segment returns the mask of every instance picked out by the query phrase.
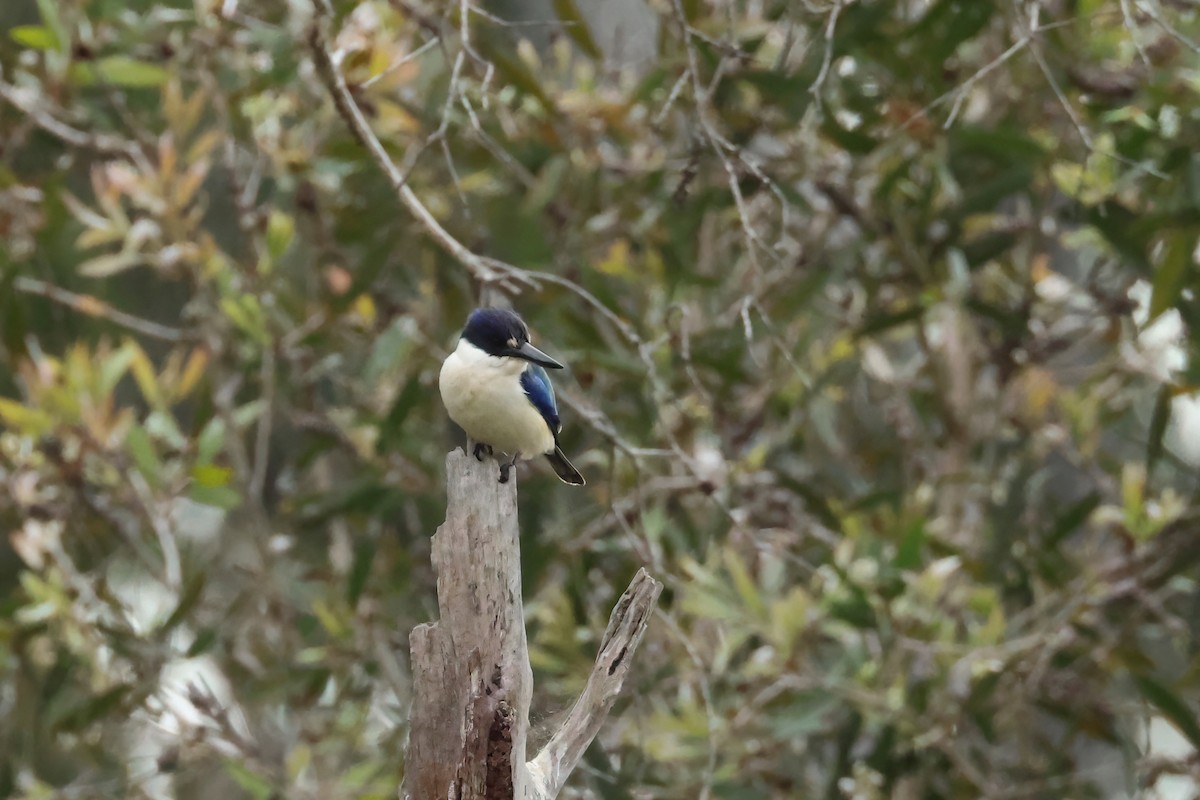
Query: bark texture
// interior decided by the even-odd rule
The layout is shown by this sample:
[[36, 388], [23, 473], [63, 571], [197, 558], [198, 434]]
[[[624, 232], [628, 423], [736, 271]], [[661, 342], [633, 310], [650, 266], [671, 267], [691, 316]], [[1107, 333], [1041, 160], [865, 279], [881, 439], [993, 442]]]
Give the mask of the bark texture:
[[432, 559], [437, 575], [439, 621], [416, 627], [409, 636], [415, 687], [403, 795], [410, 800], [548, 800], [556, 796], [602, 724], [617, 695], [662, 586], [641, 569], [614, 609], [589, 681], [563, 725], [533, 762], [525, 762], [532, 680], [523, 619], [516, 482], [498, 483], [496, 463], [490, 459], [480, 462], [460, 449], [447, 457], [448, 516], [433, 538]]

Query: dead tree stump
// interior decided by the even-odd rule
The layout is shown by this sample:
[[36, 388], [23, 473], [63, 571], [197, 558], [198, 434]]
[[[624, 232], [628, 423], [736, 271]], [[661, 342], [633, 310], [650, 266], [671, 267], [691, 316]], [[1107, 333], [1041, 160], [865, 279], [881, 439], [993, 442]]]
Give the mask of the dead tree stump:
[[525, 759], [532, 681], [523, 616], [516, 483], [499, 484], [496, 464], [490, 459], [480, 462], [460, 449], [447, 456], [448, 505], [446, 519], [433, 538], [432, 559], [437, 575], [439, 621], [415, 627], [410, 638], [414, 695], [402, 798], [406, 800], [552, 800], [597, 733], [615, 700], [663, 586], [640, 569], [614, 609], [588, 682], [561, 727], [533, 760]]

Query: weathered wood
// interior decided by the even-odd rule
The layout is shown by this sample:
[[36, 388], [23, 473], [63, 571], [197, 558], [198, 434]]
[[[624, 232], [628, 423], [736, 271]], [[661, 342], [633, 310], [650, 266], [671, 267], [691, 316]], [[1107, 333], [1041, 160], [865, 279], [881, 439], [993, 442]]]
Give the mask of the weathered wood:
[[[417, 627], [411, 640], [414, 692], [405, 792], [413, 800], [444, 798], [467, 800], [524, 797], [524, 761], [532, 678], [526, 644], [521, 593], [516, 494], [516, 480], [500, 485], [493, 460], [479, 461], [459, 449], [447, 457], [448, 503], [446, 519], [432, 539], [432, 559], [437, 575], [439, 622]], [[504, 752], [503, 765], [494, 750]]]
[[499, 484], [495, 461], [480, 462], [460, 449], [447, 456], [448, 516], [433, 538], [432, 558], [437, 574], [439, 621], [414, 628], [410, 638], [414, 691], [403, 798], [411, 800], [550, 800], [555, 797], [602, 724], [616, 698], [662, 587], [642, 569], [614, 609], [589, 681], [564, 724], [536, 759], [526, 764], [526, 743], [532, 682], [523, 617], [515, 481]]
[[644, 570], [640, 569], [612, 612], [595, 664], [584, 689], [561, 726], [529, 766], [535, 798], [555, 798], [601, 727], [618, 695], [663, 586]]

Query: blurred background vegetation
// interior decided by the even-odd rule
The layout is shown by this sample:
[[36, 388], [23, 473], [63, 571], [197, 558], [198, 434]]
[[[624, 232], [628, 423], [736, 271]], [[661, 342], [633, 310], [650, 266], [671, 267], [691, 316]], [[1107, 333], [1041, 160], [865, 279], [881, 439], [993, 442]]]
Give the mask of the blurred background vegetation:
[[[0, 700], [0, 796], [19, 798], [392, 798], [402, 779], [408, 703], [407, 631], [436, 612], [427, 541], [444, 516], [443, 455], [460, 440], [437, 400], [436, 371], [482, 290], [524, 314], [540, 346], [572, 366], [558, 381], [568, 451], [589, 480], [583, 491], [563, 487], [539, 464], [521, 469], [523, 557], [539, 734], [544, 739], [584, 681], [612, 603], [641, 564], [667, 586], [625, 694], [567, 793], [584, 798], [1191, 798], [1198, 794], [1200, 730], [1200, 484], [1200, 295], [1200, 11], [1193, 0], [494, 0], [334, 0], [8, 0], [0, 5]], [[339, 113], [318, 64], [327, 56], [407, 184], [403, 198]]]

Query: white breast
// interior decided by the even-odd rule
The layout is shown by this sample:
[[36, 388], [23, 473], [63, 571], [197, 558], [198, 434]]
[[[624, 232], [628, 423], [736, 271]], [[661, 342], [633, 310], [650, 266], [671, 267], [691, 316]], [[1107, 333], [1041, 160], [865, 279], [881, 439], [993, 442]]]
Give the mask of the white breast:
[[439, 386], [443, 402], [452, 420], [462, 428], [473, 441], [488, 444], [497, 450], [512, 455], [519, 453], [525, 457], [549, 453], [554, 450], [554, 438], [548, 425], [526, 396], [520, 384], [520, 375], [528, 365], [521, 359], [491, 356], [463, 339], [444, 362], [439, 377]]

